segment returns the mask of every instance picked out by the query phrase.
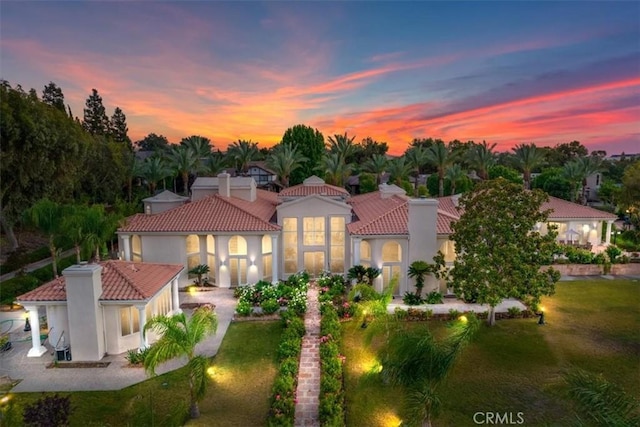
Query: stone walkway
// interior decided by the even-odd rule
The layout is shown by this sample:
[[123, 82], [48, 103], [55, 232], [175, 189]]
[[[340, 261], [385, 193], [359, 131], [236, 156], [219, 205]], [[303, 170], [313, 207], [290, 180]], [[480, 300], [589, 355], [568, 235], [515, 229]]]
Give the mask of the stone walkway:
[[295, 426], [320, 426], [318, 415], [320, 386], [320, 358], [319, 354], [320, 314], [318, 298], [318, 290], [315, 282], [311, 282], [307, 294], [307, 310], [304, 321], [306, 330], [306, 334], [303, 338], [299, 369], [297, 390], [296, 394], [297, 400], [295, 411]]

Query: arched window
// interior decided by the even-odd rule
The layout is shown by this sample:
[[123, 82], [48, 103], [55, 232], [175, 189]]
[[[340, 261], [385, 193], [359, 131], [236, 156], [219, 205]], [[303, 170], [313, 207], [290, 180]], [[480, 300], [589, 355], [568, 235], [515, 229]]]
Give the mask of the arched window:
[[402, 263], [402, 250], [400, 244], [394, 241], [389, 241], [384, 244], [382, 248], [382, 258], [383, 264], [382, 268], [383, 286], [388, 285], [394, 276], [400, 276]]
[[269, 281], [273, 281], [272, 272], [272, 240], [270, 235], [264, 235], [262, 239], [262, 249], [263, 271], [263, 279]]
[[187, 266], [187, 270], [190, 270], [200, 264], [200, 244], [198, 235], [188, 235], [186, 238], [186, 246]]
[[371, 263], [371, 249], [370, 244], [366, 241], [362, 240], [360, 243], [360, 264], [366, 267], [370, 267]]
[[139, 235], [134, 235], [131, 237], [132, 259], [133, 261], [140, 262], [142, 261], [142, 246], [141, 239]]
[[229, 257], [230, 279], [230, 285], [233, 287], [247, 283], [247, 243], [243, 236], [232, 236], [229, 241], [228, 247]]

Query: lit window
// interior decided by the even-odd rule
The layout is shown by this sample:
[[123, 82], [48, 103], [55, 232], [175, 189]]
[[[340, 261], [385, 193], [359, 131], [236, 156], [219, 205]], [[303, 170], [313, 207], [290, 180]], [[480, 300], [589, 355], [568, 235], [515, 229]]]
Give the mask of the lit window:
[[120, 312], [121, 336], [127, 336], [140, 331], [139, 316], [139, 310], [135, 307], [121, 307]]
[[141, 240], [140, 236], [136, 235], [133, 235], [131, 239], [132, 255], [132, 260], [136, 262], [141, 262], [142, 260], [142, 247]]
[[386, 242], [383, 247], [382, 254], [383, 262], [401, 262], [401, 249], [400, 245], [396, 242]]
[[305, 246], [325, 245], [325, 217], [305, 217], [303, 220], [303, 241]]
[[263, 279], [269, 281], [273, 280], [272, 275], [272, 245], [271, 236], [265, 235], [262, 240], [263, 275]]
[[345, 221], [344, 217], [331, 217], [330, 222], [331, 239], [330, 244], [330, 269], [332, 273], [344, 273], [345, 267]]
[[296, 273], [298, 269], [298, 223], [297, 218], [284, 218], [283, 223], [283, 241], [284, 263], [285, 273]]

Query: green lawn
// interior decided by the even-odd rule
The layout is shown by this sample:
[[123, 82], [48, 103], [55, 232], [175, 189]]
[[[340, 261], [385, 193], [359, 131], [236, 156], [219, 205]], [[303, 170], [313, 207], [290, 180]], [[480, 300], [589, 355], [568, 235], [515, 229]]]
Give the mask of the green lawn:
[[[200, 404], [201, 418], [188, 425], [217, 426], [235, 426], [264, 425], [268, 412], [270, 391], [276, 371], [276, 352], [282, 330], [281, 322], [243, 322], [231, 324], [222, 343], [219, 353], [213, 360], [213, 377], [206, 396]], [[119, 391], [93, 392], [78, 392], [70, 393], [73, 408], [71, 426], [174, 426], [179, 424], [181, 410], [187, 410], [188, 386], [185, 369], [180, 369]], [[43, 393], [20, 393], [12, 395], [20, 421], [23, 406], [41, 397]]]
[[[616, 280], [587, 280], [558, 283], [556, 295], [542, 301], [547, 313], [545, 326], [538, 326], [535, 319], [502, 320], [494, 328], [482, 327], [474, 341], [463, 353], [447, 382], [441, 389], [442, 412], [434, 424], [440, 426], [472, 426], [474, 412], [522, 412], [526, 425], [574, 425], [570, 404], [564, 397], [560, 379], [563, 369], [573, 365], [595, 373], [602, 373], [606, 379], [617, 384], [636, 397], [640, 396], [640, 281]], [[344, 352], [347, 357], [346, 376], [347, 426], [385, 426], [398, 425], [403, 415], [402, 401], [403, 391], [382, 384], [375, 375], [367, 374], [375, 364], [375, 353], [363, 344], [364, 331], [351, 324], [345, 324]], [[438, 322], [415, 323], [412, 327], [429, 327], [438, 335], [443, 333], [444, 325]]]

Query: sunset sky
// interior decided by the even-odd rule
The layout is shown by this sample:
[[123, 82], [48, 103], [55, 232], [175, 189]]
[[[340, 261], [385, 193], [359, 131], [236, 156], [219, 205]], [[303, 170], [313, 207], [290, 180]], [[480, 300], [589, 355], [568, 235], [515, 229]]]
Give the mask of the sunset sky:
[[250, 139], [268, 147], [278, 142], [287, 128], [299, 123], [316, 127], [326, 136], [347, 132], [359, 141], [366, 136], [389, 143], [391, 154], [401, 154], [414, 136], [495, 142], [501, 152], [523, 142], [550, 145], [578, 140], [592, 150], [605, 150], [609, 153], [640, 152], [640, 2], [263, 2], [0, 2], [0, 77], [13, 85], [41, 90], [51, 80], [61, 87], [74, 114], [82, 118], [84, 103], [93, 88], [98, 90], [110, 116], [118, 105], [127, 116], [130, 137], [135, 141], [152, 132], [166, 136], [172, 143], [193, 134], [209, 137], [217, 149], [239, 139]]

